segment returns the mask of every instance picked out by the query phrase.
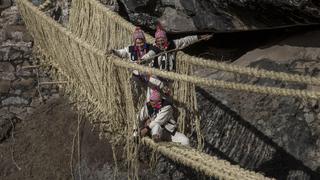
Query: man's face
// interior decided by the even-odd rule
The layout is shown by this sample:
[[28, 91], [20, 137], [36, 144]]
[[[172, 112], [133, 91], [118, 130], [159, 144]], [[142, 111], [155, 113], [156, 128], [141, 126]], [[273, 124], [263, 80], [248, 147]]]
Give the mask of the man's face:
[[158, 46], [160, 49], [164, 49], [165, 47], [164, 46], [167, 40], [164, 38], [157, 38], [156, 41], [157, 48]]
[[143, 39], [137, 39], [135, 40], [135, 44], [139, 49], [143, 49], [144, 43], [145, 43]]
[[149, 102], [152, 107], [155, 108], [158, 103], [159, 105], [159, 101], [154, 101], [150, 100]]

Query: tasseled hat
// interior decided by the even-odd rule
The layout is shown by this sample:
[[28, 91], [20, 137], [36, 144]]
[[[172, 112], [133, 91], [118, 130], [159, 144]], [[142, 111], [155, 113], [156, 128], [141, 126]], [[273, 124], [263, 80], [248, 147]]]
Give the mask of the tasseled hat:
[[157, 102], [161, 100], [161, 96], [159, 91], [156, 89], [151, 89], [150, 101], [153, 101]]
[[167, 39], [166, 33], [160, 23], [157, 25], [157, 29], [155, 33], [155, 38], [157, 39], [158, 38], [162, 38]]
[[132, 36], [133, 42], [137, 41], [135, 40], [137, 39], [141, 39], [145, 40], [145, 36], [143, 31], [140, 27], [136, 27], [136, 28]]

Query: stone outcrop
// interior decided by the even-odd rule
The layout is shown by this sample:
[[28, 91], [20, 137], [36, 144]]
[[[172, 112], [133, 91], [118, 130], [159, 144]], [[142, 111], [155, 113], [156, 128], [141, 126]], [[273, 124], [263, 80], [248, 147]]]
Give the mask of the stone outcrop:
[[130, 21], [141, 26], [150, 27], [154, 28], [157, 20], [159, 19], [168, 31], [173, 32], [204, 30], [229, 31], [235, 30], [258, 29], [262, 28], [296, 24], [314, 23], [318, 23], [320, 18], [320, 3], [315, 0], [286, 1], [280, 0], [264, 0], [260, 1], [252, 0], [227, 0], [229, 1], [221, 0], [137, 0], [120, 0], [123, 7], [121, 11], [125, 11], [128, 16]]

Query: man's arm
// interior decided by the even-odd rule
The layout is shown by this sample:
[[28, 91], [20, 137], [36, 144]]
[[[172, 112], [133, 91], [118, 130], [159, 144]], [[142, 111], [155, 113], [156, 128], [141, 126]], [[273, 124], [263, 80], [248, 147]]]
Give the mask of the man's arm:
[[176, 48], [181, 48], [181, 49], [186, 47], [187, 46], [188, 46], [200, 40], [208, 40], [214, 36], [210, 34], [206, 34], [204, 35], [200, 35], [188, 36], [180, 39], [174, 40], [174, 42], [176, 46]]
[[130, 54], [129, 51], [129, 47], [127, 47], [125, 48], [116, 50], [112, 50], [113, 53], [118, 56], [122, 58], [128, 58]]
[[140, 112], [139, 117], [139, 121], [142, 122], [150, 118], [148, 111], [148, 109], [146, 105], [144, 105]]
[[173, 41], [175, 44], [176, 48], [183, 48], [190, 45], [191, 44], [199, 40], [198, 36], [196, 35], [192, 36], [188, 36], [180, 39], [173, 40]]
[[160, 90], [162, 90], [164, 86], [164, 83], [160, 80], [154, 76], [150, 76], [148, 82], [148, 86], [152, 88], [155, 87]]
[[149, 115], [147, 106], [145, 105], [141, 110], [139, 116], [139, 120], [140, 136], [142, 136], [143, 137], [147, 135], [150, 130], [150, 128], [148, 128], [147, 124], [151, 123], [150, 122], [150, 117]]
[[172, 117], [173, 113], [173, 110], [171, 105], [166, 106], [162, 107], [157, 115], [153, 121], [152, 119], [149, 125], [148, 125], [151, 130], [156, 124], [163, 125], [169, 121]]
[[146, 54], [142, 56], [141, 60], [145, 60], [150, 58], [151, 57], [155, 56], [156, 54], [157, 53], [153, 50], [149, 50]]

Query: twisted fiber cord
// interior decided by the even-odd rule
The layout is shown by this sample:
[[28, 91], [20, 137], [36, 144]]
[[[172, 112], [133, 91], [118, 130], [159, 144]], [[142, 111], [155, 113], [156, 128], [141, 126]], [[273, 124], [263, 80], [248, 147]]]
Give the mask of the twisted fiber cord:
[[[60, 71], [52, 71], [52, 77], [54, 77], [59, 81], [65, 81], [72, 82], [74, 83], [69, 83], [64, 85], [65, 93], [69, 95], [68, 97], [72, 100], [70, 101], [78, 102], [82, 102], [81, 105], [82, 103], [81, 109], [83, 109], [83, 111], [79, 111], [79, 112], [84, 114], [90, 121], [94, 126], [96, 126], [95, 119], [99, 119], [100, 124], [98, 124], [102, 126], [98, 127], [103, 131], [105, 130], [102, 127], [111, 126], [107, 123], [109, 122], [106, 120], [111, 118], [111, 116], [106, 109], [102, 109], [99, 101], [95, 100], [93, 97], [80, 87], [81, 86], [75, 83], [77, 82], [66, 75], [65, 75], [63, 71], [59, 70]], [[40, 59], [42, 60], [41, 64], [46, 64], [46, 66], [50, 66], [56, 68], [54, 69], [58, 69], [58, 65], [49, 57], [38, 47], [36, 47], [38, 51], [36, 55], [41, 55]], [[110, 134], [111, 130], [104, 133], [109, 133], [108, 136], [106, 137], [111, 137], [112, 134]], [[117, 134], [113, 134], [114, 137]], [[79, 105], [79, 103], [76, 104]]]
[[183, 81], [192, 83], [196, 85], [203, 86], [213, 87], [227, 89], [244, 91], [249, 92], [282, 96], [286, 96], [297, 97], [305, 99], [311, 98], [312, 99], [319, 99], [320, 95], [320, 92], [307, 90], [300, 90], [281, 88], [273, 87], [269, 87], [254, 85], [250, 85], [239, 83], [235, 83], [218, 80], [214, 80], [200, 77], [196, 76], [192, 76], [170, 72], [163, 71], [156, 69], [143, 66], [135, 64], [125, 62], [115, 58], [114, 61], [115, 65], [120, 66], [126, 68], [130, 68], [138, 70], [142, 72], [148, 72], [155, 75], [165, 78], [178, 81]]
[[194, 169], [205, 174], [205, 175], [214, 177], [218, 179], [270, 179], [258, 173], [252, 171], [246, 170], [236, 165], [231, 165], [228, 161], [220, 160], [215, 157], [210, 156], [206, 154], [193, 149], [184, 147], [173, 143], [165, 143], [163, 142], [159, 143], [155, 143], [149, 138], [142, 138], [142, 142], [153, 149], [155, 149], [164, 155], [175, 161], [183, 164], [188, 166], [192, 165]]
[[[48, 65], [49, 65], [57, 69], [58, 69], [58, 71], [55, 76], [59, 79], [57, 80], [62, 80], [70, 82], [66, 84], [64, 88], [67, 92], [64, 94], [69, 94], [69, 97], [74, 100], [72, 101], [83, 102], [91, 102], [88, 104], [84, 105], [83, 109], [88, 109], [84, 111], [81, 113], [85, 113], [87, 117], [93, 117], [88, 119], [94, 124], [95, 119], [99, 119], [100, 125], [104, 127], [100, 127], [103, 132], [109, 133], [109, 137], [118, 135], [113, 132], [112, 134], [112, 129], [108, 119], [112, 118], [112, 114], [108, 109], [110, 108], [105, 108], [101, 105], [101, 101], [99, 101], [92, 97], [91, 94], [86, 91], [82, 86], [82, 84], [77, 84], [77, 80], [73, 79], [69, 76], [61, 69], [59, 69], [59, 67], [53, 60], [47, 57], [43, 59], [45, 59], [48, 61]], [[43, 56], [45, 52], [39, 49], [39, 53], [43, 54]], [[123, 138], [121, 134], [119, 139]], [[109, 128], [106, 127], [108, 126]]]
[[[81, 88], [77, 88], [78, 84], [77, 86], [74, 81], [66, 76], [64, 76], [63, 79], [64, 80], [68, 79], [68, 82], [74, 82], [72, 83], [68, 83], [66, 88], [65, 86], [66, 91], [67, 89], [67, 94], [69, 94], [69, 99], [70, 97], [73, 101], [82, 102], [84, 101], [82, 100], [87, 100], [90, 95], [82, 95], [86, 92], [81, 91]], [[82, 106], [80, 109], [84, 110], [83, 111], [79, 111], [80, 113], [84, 113], [86, 117], [89, 117], [89, 120], [94, 124], [92, 125], [97, 126], [94, 122], [92, 122], [95, 119], [105, 119], [106, 121], [103, 122], [109, 122], [106, 120], [111, 119], [110, 115], [109, 117], [97, 111], [94, 110], [100, 107], [96, 105], [91, 106], [93, 105], [90, 103]], [[122, 135], [117, 132], [112, 132], [109, 128], [106, 132], [105, 130], [110, 124], [103, 123], [99, 123], [98, 126], [102, 131], [106, 134], [102, 134], [104, 138], [108, 138], [111, 143], [113, 147], [113, 153], [115, 153], [115, 149], [114, 146], [118, 144], [119, 146], [119, 142], [115, 141], [115, 140], [119, 139], [120, 140], [125, 138], [123, 133]], [[116, 165], [114, 173], [116, 179], [117, 171], [117, 167]], [[90, 112], [88, 111], [94, 111], [89, 115], [85, 112]], [[60, 73], [59, 71], [59, 75], [63, 74], [62, 70]], [[99, 111], [104, 111], [101, 109], [99, 109]], [[116, 160], [116, 156], [114, 156], [115, 161]], [[110, 137], [114, 137], [111, 140]], [[89, 101], [92, 102], [91, 98]], [[93, 102], [98, 103], [100, 102], [97, 102], [93, 101]]]
[[52, 1], [51, 0], [47, 0], [39, 6], [40, 11], [41, 10], [44, 10], [52, 4]]
[[126, 120], [127, 125], [126, 129], [127, 128], [125, 132], [127, 132], [126, 145], [126, 151], [128, 162], [128, 171], [129, 171], [128, 175], [128, 179], [139, 179], [138, 174], [138, 166], [139, 164], [137, 156], [138, 154], [138, 146], [134, 141], [132, 137], [132, 133], [134, 132], [134, 126], [136, 119], [135, 115], [135, 111], [132, 92], [131, 88], [131, 84], [129, 83], [131, 75], [131, 72], [126, 69], [117, 67], [118, 71], [121, 76], [120, 77], [119, 81], [122, 82], [122, 86], [124, 90], [124, 94], [126, 94], [125, 100], [126, 106], [125, 111], [126, 109], [126, 114], [128, 114], [127, 118], [131, 118]]
[[[106, 110], [107, 109], [101, 109], [101, 106], [99, 101], [97, 101], [89, 94], [78, 84], [77, 85], [76, 81], [71, 79], [71, 78], [64, 74], [64, 72], [60, 70], [58, 73], [58, 71], [52, 76], [55, 77], [59, 80], [63, 80], [65, 81], [72, 82], [65, 85], [64, 84], [65, 94], [66, 94], [70, 95], [68, 97], [72, 100], [70, 101], [78, 102], [88, 102], [86, 103], [81, 103], [80, 109], [82, 109], [78, 112], [84, 114], [94, 126], [96, 128], [98, 124], [98, 128], [104, 133], [100, 133], [100, 137], [108, 138], [112, 142], [116, 139], [123, 139], [123, 133], [122, 135], [117, 132], [115, 133], [110, 126], [108, 119], [112, 118], [111, 117]], [[57, 64], [53, 63], [52, 58], [51, 60], [46, 57], [42, 56], [42, 59], [49, 61], [47, 65], [49, 65], [53, 67], [58, 68]], [[99, 124], [95, 123], [96, 119], [99, 119]], [[40, 54], [45, 53], [39, 49]], [[110, 137], [115, 137], [111, 140]], [[113, 143], [118, 145], [118, 142]], [[78, 107], [80, 103], [77, 103]]]
[[[187, 82], [179, 81], [175, 81], [174, 84], [174, 99], [178, 102], [183, 104], [183, 106], [178, 107], [180, 112], [180, 116], [178, 118], [179, 130], [184, 133], [188, 128], [192, 132], [188, 132], [188, 134], [192, 134], [194, 130], [195, 131], [197, 136], [197, 148], [198, 150], [202, 150], [204, 145], [203, 142], [203, 136], [201, 131], [200, 122], [200, 114], [198, 111], [197, 101], [195, 89], [195, 85], [191, 83]], [[183, 61], [177, 61], [177, 73], [182, 74], [194, 75], [193, 74], [193, 66], [192, 66], [188, 63], [187, 62], [182, 60]], [[178, 52], [176, 56], [178, 59], [182, 59], [180, 57], [184, 55], [184, 53], [180, 52]]]
[[[84, 49], [76, 43], [74, 43], [67, 37], [59, 36], [57, 29], [51, 28], [50, 24], [46, 24], [51, 21], [44, 21], [37, 16], [33, 16], [26, 11], [27, 16], [26, 21], [29, 24], [36, 24], [37, 26], [31, 27], [36, 41], [44, 49], [43, 51], [54, 59], [59, 69], [63, 69], [70, 77], [69, 83], [73, 84], [73, 88], [68, 91], [78, 91], [83, 94], [87, 94], [87, 98], [91, 101], [96, 102], [96, 109], [92, 112], [91, 116], [97, 116], [98, 111], [97, 110], [108, 111], [109, 119], [112, 119], [111, 123], [106, 124], [102, 124], [103, 128], [107, 128], [107, 132], [114, 137], [110, 140], [113, 146], [124, 140], [125, 139], [120, 137], [115, 134], [123, 134], [127, 139], [126, 145], [129, 159], [128, 163], [129, 169], [133, 171], [127, 174], [134, 179], [138, 179], [137, 174], [137, 169], [138, 165], [136, 156], [137, 152], [137, 148], [132, 140], [127, 137], [132, 137], [132, 131], [133, 125], [129, 123], [133, 123], [135, 119], [132, 98], [130, 101], [131, 96], [128, 78], [132, 75], [127, 69], [114, 67], [112, 61], [102, 56], [98, 57]], [[96, 98], [90, 99], [91, 95]], [[133, 169], [129, 167], [133, 165]]]
[[220, 62], [206, 60], [202, 58], [197, 58], [192, 56], [186, 55], [187, 56], [182, 59], [191, 64], [208, 68], [211, 68], [220, 70], [230, 72], [247, 75], [255, 77], [266, 78], [277, 80], [293, 82], [309, 84], [318, 85], [320, 85], [320, 78], [303, 75], [298, 75], [281, 72], [269, 71], [261, 69], [256, 68], [244, 67], [241, 66], [228, 64]]
[[[94, 69], [99, 70], [97, 67], [96, 62], [104, 62], [104, 63], [108, 62], [103, 58], [98, 61], [96, 61], [97, 57], [93, 57], [92, 55], [89, 55], [80, 49], [79, 49], [78, 45], [70, 43], [69, 39], [65, 37], [57, 35], [58, 36], [54, 36], [55, 33], [51, 31], [55, 29], [50, 27], [50, 24], [46, 24], [46, 22], [29, 13], [28, 16], [32, 18], [26, 18], [27, 25], [33, 20], [33, 24], [36, 24], [36, 26], [29, 27], [29, 29], [33, 28], [33, 35], [40, 34], [44, 36], [44, 38], [38, 38], [35, 35], [35, 40], [45, 49], [47, 54], [51, 55], [64, 70], [68, 74], [72, 76], [78, 82], [82, 85], [81, 90], [84, 91], [89, 91], [85, 94], [93, 94], [95, 98], [99, 99], [101, 101], [107, 98], [100, 95], [108, 89], [110, 88], [97, 88], [100, 87], [105, 87], [105, 85], [100, 83], [107, 82], [98, 77], [97, 78], [97, 74], [103, 74], [105, 73], [95, 71], [93, 72], [87, 73], [90, 69]], [[123, 113], [121, 116], [121, 112], [117, 112], [113, 117], [119, 115], [113, 122], [118, 122], [121, 124], [114, 125], [113, 129], [118, 129], [122, 127], [121, 125], [125, 119]], [[121, 103], [112, 101], [105, 101], [110, 102], [117, 103], [114, 105], [109, 105], [109, 107], [116, 107], [121, 105]], [[101, 109], [106, 109], [102, 103], [97, 106]], [[66, 49], [76, 49], [78, 48], [77, 52], [70, 51], [66, 51]], [[69, 41], [69, 46], [64, 44], [63, 41]], [[69, 60], [80, 60], [80, 62], [73, 62]], [[113, 94], [118, 95], [116, 93], [109, 93]], [[51, 34], [53, 37], [49, 38]], [[117, 96], [122, 96], [120, 94]], [[28, 13], [27, 11], [24, 13]], [[74, 71], [71, 70], [74, 69]], [[114, 76], [114, 74], [111, 75]]]

